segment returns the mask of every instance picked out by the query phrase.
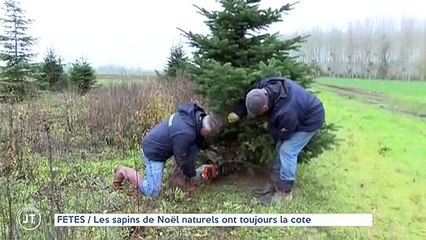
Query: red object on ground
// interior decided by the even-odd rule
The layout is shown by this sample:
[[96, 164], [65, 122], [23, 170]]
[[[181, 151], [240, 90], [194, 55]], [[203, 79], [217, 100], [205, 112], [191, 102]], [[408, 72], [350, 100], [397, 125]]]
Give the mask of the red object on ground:
[[203, 165], [202, 178], [205, 180], [210, 180], [217, 177], [218, 173], [217, 171], [217, 167], [214, 165]]

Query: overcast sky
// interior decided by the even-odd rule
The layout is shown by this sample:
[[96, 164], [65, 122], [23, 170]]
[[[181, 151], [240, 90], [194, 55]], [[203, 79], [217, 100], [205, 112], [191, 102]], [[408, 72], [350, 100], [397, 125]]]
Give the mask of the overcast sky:
[[[21, 0], [21, 5], [26, 11], [26, 15], [35, 21], [31, 26], [30, 32], [40, 40], [34, 50], [42, 53], [37, 57], [41, 60], [47, 48], [52, 47], [68, 62], [84, 55], [96, 67], [100, 65], [113, 64], [131, 67], [140, 67], [147, 70], [156, 69], [162, 69], [169, 54], [170, 47], [182, 38], [176, 27], [201, 33], [207, 33], [207, 29], [203, 23], [203, 17], [197, 13], [192, 4], [209, 9], [217, 8], [217, 3], [213, 0], [77, 0]], [[277, 32], [290, 33], [317, 26], [325, 28], [336, 25], [344, 24], [355, 19], [361, 19], [371, 16], [424, 16], [425, 7], [421, 0], [301, 0], [289, 14], [284, 17], [284, 22], [274, 25], [270, 31]], [[263, 0], [261, 6], [275, 7], [288, 1], [268, 0]]]

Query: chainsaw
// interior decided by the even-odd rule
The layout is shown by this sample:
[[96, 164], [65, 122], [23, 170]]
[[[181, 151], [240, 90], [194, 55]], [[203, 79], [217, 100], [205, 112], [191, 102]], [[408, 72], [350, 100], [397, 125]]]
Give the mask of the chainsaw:
[[248, 164], [248, 162], [235, 160], [231, 161], [226, 161], [213, 151], [206, 151], [205, 158], [202, 165], [196, 169], [196, 175], [193, 179], [200, 182], [210, 182], [218, 178], [227, 177], [233, 173], [237, 172], [242, 169], [244, 169], [244, 166]]
[[204, 181], [210, 181], [218, 177], [219, 173], [219, 166], [218, 166], [215, 164], [203, 164], [205, 165], [201, 165], [198, 169], [197, 167], [196, 173], [195, 180]]
[[220, 177], [226, 177], [230, 175], [231, 173], [235, 171], [234, 167], [232, 166], [234, 162], [225, 162], [221, 163], [212, 163], [204, 164], [197, 168], [196, 171], [196, 175], [193, 179], [197, 181], [209, 182]]

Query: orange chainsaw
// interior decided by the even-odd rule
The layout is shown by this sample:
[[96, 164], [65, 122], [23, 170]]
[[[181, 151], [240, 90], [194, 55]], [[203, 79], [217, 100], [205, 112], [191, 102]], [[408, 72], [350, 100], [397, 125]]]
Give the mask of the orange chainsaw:
[[227, 177], [234, 172], [238, 171], [241, 167], [244, 162], [240, 161], [225, 161], [217, 154], [213, 151], [209, 151], [206, 155], [207, 160], [202, 160], [203, 164], [196, 169], [196, 175], [194, 178], [194, 180], [202, 182], [210, 182], [218, 178]]
[[198, 180], [206, 181], [210, 181], [218, 177], [218, 166], [217, 166], [213, 164], [203, 164], [205, 165], [201, 165], [196, 171], [196, 177], [194, 177]]

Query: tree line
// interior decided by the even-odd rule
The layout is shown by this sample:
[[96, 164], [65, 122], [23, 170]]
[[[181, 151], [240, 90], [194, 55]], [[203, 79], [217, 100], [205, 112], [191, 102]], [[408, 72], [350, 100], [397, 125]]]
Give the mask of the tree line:
[[59, 91], [72, 88], [78, 90], [81, 94], [85, 94], [96, 82], [95, 71], [84, 57], [76, 60], [67, 69], [63, 59], [55, 53], [53, 48], [48, 49], [43, 61], [39, 63], [33, 61], [37, 54], [33, 52], [33, 46], [37, 43], [38, 39], [28, 34], [28, 29], [33, 21], [25, 16], [25, 12], [20, 6], [19, 0], [6, 0], [3, 5], [4, 15], [0, 19], [1, 27], [5, 30], [0, 35], [0, 45], [3, 47], [0, 50], [0, 100], [10, 102], [18, 102], [33, 97], [40, 91]]
[[380, 18], [369, 18], [363, 21], [353, 22], [349, 23], [345, 29], [334, 28], [327, 30], [323, 30], [319, 28], [315, 28], [305, 34], [310, 35], [305, 43], [301, 44], [300, 52], [294, 52], [293, 55], [297, 55], [305, 62], [315, 64], [319, 74], [336, 77], [379, 79], [422, 80], [426, 80], [426, 19], [422, 20], [409, 17], [404, 17], [397, 20], [393, 18]]

